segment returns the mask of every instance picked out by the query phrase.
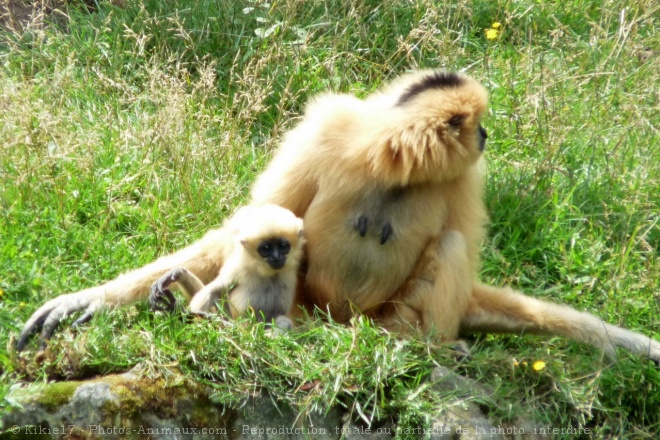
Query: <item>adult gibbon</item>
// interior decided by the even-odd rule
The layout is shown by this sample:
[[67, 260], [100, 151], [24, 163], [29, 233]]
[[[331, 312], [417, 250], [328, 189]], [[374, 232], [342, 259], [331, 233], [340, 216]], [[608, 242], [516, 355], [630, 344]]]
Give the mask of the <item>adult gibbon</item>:
[[172, 269], [152, 285], [149, 300], [153, 310], [174, 310], [176, 301], [169, 287], [173, 283], [178, 284], [188, 300], [190, 312], [203, 313], [211, 311], [217, 299], [226, 296], [226, 311], [234, 318], [253, 310], [257, 319], [269, 323], [274, 320], [278, 328], [287, 329], [293, 325], [287, 315], [293, 303], [299, 265], [303, 252], [303, 221], [287, 210], [275, 205], [265, 205], [258, 207], [249, 206], [240, 209], [224, 226], [232, 239], [228, 242], [216, 242], [223, 252], [223, 263], [217, 277], [206, 285], [193, 273], [183, 267]]
[[[485, 331], [528, 332], [562, 336], [598, 346], [612, 354], [615, 347], [622, 347], [660, 362], [660, 343], [643, 335], [607, 324], [592, 315], [563, 306], [537, 300], [507, 288], [490, 287], [477, 282], [479, 248], [487, 220], [478, 163], [484, 149], [487, 135], [480, 122], [487, 105], [487, 92], [478, 82], [464, 75], [434, 71], [423, 71], [403, 76], [389, 86], [363, 100], [350, 95], [324, 94], [309, 103], [302, 121], [286, 135], [281, 146], [253, 188], [251, 205], [274, 204], [287, 208], [304, 220], [307, 243], [293, 309], [317, 307], [329, 311], [335, 320], [346, 321], [357, 311], [370, 316], [387, 328], [402, 331], [413, 327], [451, 341], [462, 332]], [[182, 266], [209, 280], [219, 269], [215, 255], [206, 251], [207, 237], [183, 251], [102, 285], [53, 299], [37, 310], [26, 324], [18, 344], [22, 349], [29, 334], [44, 322], [42, 341], [50, 335], [50, 328], [66, 315], [85, 308], [85, 319], [102, 306], [126, 304], [148, 296], [148, 287], [161, 273], [153, 268]]]

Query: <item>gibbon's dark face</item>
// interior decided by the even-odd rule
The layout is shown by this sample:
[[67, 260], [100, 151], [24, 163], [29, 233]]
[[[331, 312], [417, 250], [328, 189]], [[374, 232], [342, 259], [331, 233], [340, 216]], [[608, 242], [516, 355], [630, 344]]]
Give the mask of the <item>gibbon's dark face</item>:
[[486, 131], [480, 124], [478, 127], [479, 144], [479, 148], [482, 153], [485, 150], [486, 140], [488, 136]]
[[267, 263], [272, 269], [281, 269], [286, 264], [287, 256], [291, 248], [291, 244], [287, 239], [281, 238], [274, 238], [261, 241], [257, 248], [259, 254]]

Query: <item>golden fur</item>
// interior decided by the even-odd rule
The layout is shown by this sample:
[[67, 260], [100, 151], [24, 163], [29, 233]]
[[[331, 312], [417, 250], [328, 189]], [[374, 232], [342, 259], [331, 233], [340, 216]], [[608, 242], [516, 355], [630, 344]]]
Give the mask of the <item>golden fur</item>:
[[[369, 315], [386, 327], [401, 331], [415, 327], [448, 341], [456, 338], [460, 332], [487, 330], [556, 334], [611, 350], [618, 345], [660, 362], [660, 343], [642, 335], [606, 324], [592, 315], [538, 300], [508, 289], [485, 286], [477, 281], [479, 248], [487, 219], [478, 164], [487, 134], [479, 125], [487, 104], [486, 89], [467, 76], [428, 71], [402, 76], [387, 87], [363, 100], [350, 95], [323, 94], [308, 105], [301, 123], [286, 135], [281, 146], [253, 188], [251, 205], [276, 204], [304, 219], [307, 243], [293, 311], [314, 306], [329, 311], [334, 319], [345, 322], [357, 311]], [[216, 257], [206, 238], [189, 248], [106, 285], [55, 299], [43, 306], [27, 323], [20, 342], [42, 321], [59, 320], [62, 314], [85, 308], [92, 311], [104, 304], [122, 304], [144, 297], [145, 283], [153, 282], [153, 273], [175, 262], [205, 276], [216, 272], [223, 260]]]
[[[266, 320], [287, 314], [293, 302], [299, 265], [303, 251], [304, 239], [302, 235], [303, 221], [295, 216], [289, 211], [274, 205], [266, 205], [258, 207], [247, 206], [239, 210], [225, 227], [234, 233], [231, 243], [221, 243], [227, 256], [217, 278], [202, 288], [197, 288], [198, 284], [188, 282], [184, 289], [191, 298], [189, 307], [192, 312], [208, 312], [217, 298], [226, 293], [229, 311], [233, 317], [243, 315], [252, 307], [257, 314], [263, 313]], [[257, 248], [263, 239], [285, 239], [292, 245], [283, 268], [274, 269], [258, 254]]]
[[[276, 203], [304, 216], [308, 241], [306, 250], [308, 262], [301, 300], [329, 311], [335, 320], [346, 321], [355, 309], [381, 319], [390, 326], [413, 325], [429, 331], [433, 328], [447, 339], [457, 337], [459, 320], [466, 310], [470, 287], [478, 266], [478, 249], [483, 238], [486, 215], [482, 201], [478, 161], [481, 156], [478, 143], [477, 128], [487, 102], [487, 92], [474, 80], [461, 76], [464, 85], [459, 88], [427, 90], [403, 106], [396, 105], [396, 100], [410, 84], [431, 73], [422, 72], [401, 79], [384, 93], [377, 93], [366, 100], [344, 95], [324, 95], [310, 104], [301, 123], [287, 135], [272, 163], [257, 181], [252, 194], [252, 204]], [[373, 234], [358, 235], [349, 223], [364, 213], [377, 223]], [[393, 237], [381, 246], [378, 235], [380, 224], [386, 221], [392, 225]], [[447, 122], [457, 115], [463, 117], [460, 128], [453, 127]], [[442, 233], [456, 230], [445, 241]]]

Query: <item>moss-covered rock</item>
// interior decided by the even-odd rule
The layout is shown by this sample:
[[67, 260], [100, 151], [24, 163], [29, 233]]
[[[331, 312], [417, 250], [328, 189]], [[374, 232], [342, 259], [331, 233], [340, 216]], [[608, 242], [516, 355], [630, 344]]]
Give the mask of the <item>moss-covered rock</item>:
[[[393, 421], [381, 421], [365, 427], [356, 422], [339, 406], [324, 412], [308, 412], [301, 414], [285, 404], [268, 395], [247, 396], [237, 405], [226, 405], [211, 398], [213, 389], [191, 380], [176, 372], [153, 374], [131, 371], [123, 374], [110, 375], [86, 381], [17, 385], [10, 391], [9, 400], [16, 406], [5, 415], [0, 416], [0, 438], [29, 438], [104, 439], [146, 438], [161, 439], [189, 438], [268, 439], [341, 439], [367, 438], [371, 440], [392, 439], [398, 431]], [[525, 423], [526, 435], [521, 435], [521, 427], [501, 427], [493, 425], [476, 404], [470, 402], [469, 394], [485, 395], [478, 385], [443, 369], [432, 376], [435, 391], [456, 396], [456, 400], [434, 419], [424, 433], [434, 439], [539, 438], [533, 435], [533, 424]], [[404, 437], [415, 437], [416, 433], [402, 433]]]

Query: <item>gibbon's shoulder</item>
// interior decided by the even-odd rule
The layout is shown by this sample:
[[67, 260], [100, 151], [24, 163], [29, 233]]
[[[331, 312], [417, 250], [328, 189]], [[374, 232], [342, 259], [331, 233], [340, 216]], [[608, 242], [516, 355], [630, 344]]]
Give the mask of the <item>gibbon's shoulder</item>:
[[[463, 74], [430, 70], [424, 70], [404, 75], [363, 99], [344, 94], [323, 94], [312, 100], [307, 106], [301, 122], [285, 136], [271, 169], [292, 169], [300, 176], [315, 175], [322, 169], [324, 176], [347, 176], [351, 179], [365, 177], [378, 179], [389, 184], [404, 184], [413, 180], [425, 181], [432, 173], [444, 180], [460, 173], [480, 155], [480, 150], [472, 148], [482, 115], [487, 106], [488, 95], [484, 87], [475, 80]], [[461, 149], [456, 145], [445, 150], [444, 146], [463, 142]], [[448, 158], [452, 151], [460, 157]]]
[[364, 101], [352, 95], [346, 94], [328, 93], [324, 93], [312, 98], [306, 106], [304, 112], [304, 120], [307, 122], [322, 122], [336, 115], [341, 115], [355, 113], [359, 113], [364, 111]]
[[364, 101], [352, 95], [345, 94], [325, 93], [313, 98], [305, 108], [302, 122], [290, 133], [286, 140], [291, 140], [298, 144], [305, 143], [312, 146], [314, 152], [319, 152], [329, 146], [331, 151], [324, 151], [331, 154], [338, 142], [342, 142], [345, 135], [349, 135], [354, 128], [361, 121], [368, 120], [373, 113]]
[[[327, 170], [332, 169], [341, 158], [343, 149], [346, 145], [350, 145], [350, 140], [360, 128], [361, 121], [370, 120], [370, 112], [367, 104], [362, 100], [354, 96], [346, 94], [325, 93], [315, 97], [306, 105], [301, 121], [291, 130], [285, 134], [271, 167], [275, 169], [285, 168], [279, 163], [285, 163], [289, 168], [291, 163], [306, 162], [301, 164], [299, 172], [303, 169], [313, 174], [319, 169]], [[316, 164], [310, 168], [308, 164]]]

